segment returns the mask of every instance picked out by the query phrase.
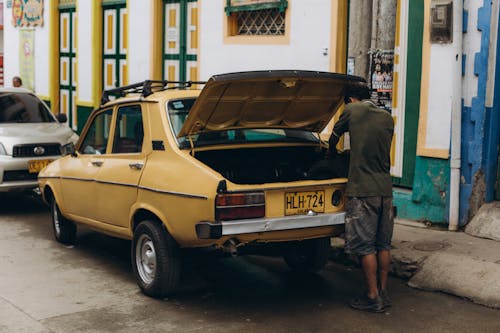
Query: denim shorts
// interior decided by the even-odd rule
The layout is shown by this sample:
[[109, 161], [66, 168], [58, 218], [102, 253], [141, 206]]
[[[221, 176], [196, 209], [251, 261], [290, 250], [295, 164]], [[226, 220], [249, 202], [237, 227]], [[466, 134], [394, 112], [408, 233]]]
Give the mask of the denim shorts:
[[374, 197], [348, 197], [346, 204], [345, 231], [346, 243], [345, 252], [362, 256], [376, 253], [381, 250], [390, 250], [393, 231], [394, 219], [394, 214], [392, 202], [392, 197], [372, 196]]

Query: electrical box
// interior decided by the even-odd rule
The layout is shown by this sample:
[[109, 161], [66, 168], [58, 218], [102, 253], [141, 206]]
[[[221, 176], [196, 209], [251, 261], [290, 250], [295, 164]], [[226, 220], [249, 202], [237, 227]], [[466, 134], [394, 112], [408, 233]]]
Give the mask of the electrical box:
[[431, 43], [452, 43], [453, 39], [453, 1], [449, 0], [445, 1], [441, 0], [434, 0], [431, 2], [430, 25], [430, 39]]

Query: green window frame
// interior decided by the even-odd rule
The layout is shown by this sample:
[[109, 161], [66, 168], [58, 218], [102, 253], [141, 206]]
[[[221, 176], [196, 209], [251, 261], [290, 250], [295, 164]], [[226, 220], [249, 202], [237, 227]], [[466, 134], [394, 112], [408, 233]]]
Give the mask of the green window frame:
[[288, 6], [288, 0], [278, 0], [252, 4], [240, 5], [235, 5], [239, 0], [226, 0], [226, 4], [225, 11], [227, 16], [231, 16], [231, 13], [243, 11], [252, 11], [268, 9], [273, 9], [277, 8], [280, 12], [284, 12]]

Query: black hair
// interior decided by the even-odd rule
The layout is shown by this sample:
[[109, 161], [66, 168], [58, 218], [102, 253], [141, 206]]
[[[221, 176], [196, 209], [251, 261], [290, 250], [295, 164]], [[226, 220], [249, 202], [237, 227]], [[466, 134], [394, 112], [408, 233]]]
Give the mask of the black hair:
[[21, 77], [17, 76], [14, 76], [13, 79], [13, 81], [17, 80], [22, 86], [23, 83]]
[[347, 105], [349, 102], [349, 98], [352, 97], [361, 100], [369, 99], [371, 94], [370, 95], [370, 90], [368, 86], [366, 85], [353, 85], [346, 88], [344, 95], [344, 101]]

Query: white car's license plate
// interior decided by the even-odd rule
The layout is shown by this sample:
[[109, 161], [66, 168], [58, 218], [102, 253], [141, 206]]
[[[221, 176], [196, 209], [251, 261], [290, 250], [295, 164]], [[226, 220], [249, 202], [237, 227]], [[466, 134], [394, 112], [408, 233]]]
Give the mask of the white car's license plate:
[[53, 161], [54, 160], [48, 159], [44, 159], [42, 160], [32, 160], [28, 161], [28, 169], [29, 173], [36, 173], [40, 172], [43, 168]]
[[324, 212], [325, 208], [325, 191], [308, 191], [306, 192], [286, 192], [284, 204], [285, 204], [285, 215], [293, 215], [306, 214], [310, 211], [318, 212]]

